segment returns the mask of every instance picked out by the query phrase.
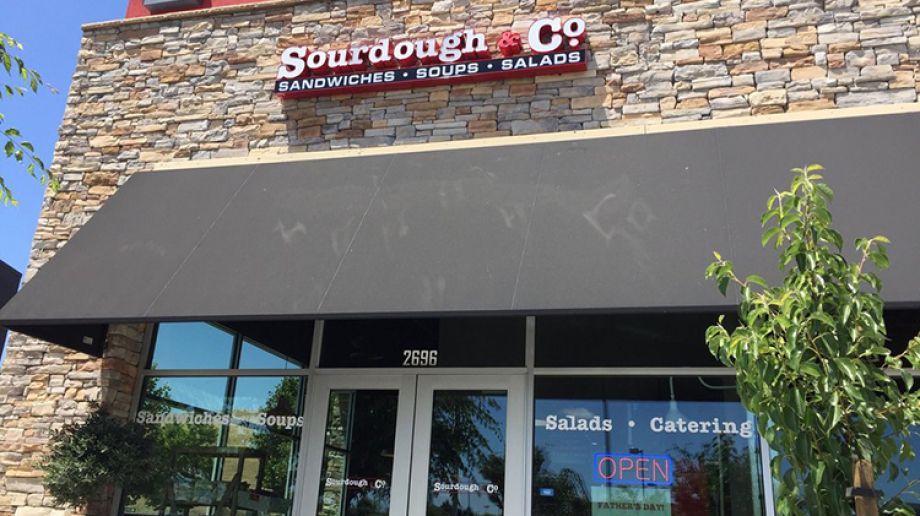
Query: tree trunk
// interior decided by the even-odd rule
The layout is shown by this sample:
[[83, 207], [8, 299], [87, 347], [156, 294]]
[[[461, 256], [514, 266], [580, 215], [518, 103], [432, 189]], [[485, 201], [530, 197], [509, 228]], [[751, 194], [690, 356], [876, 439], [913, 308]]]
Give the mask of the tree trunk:
[[115, 499], [115, 495], [118, 490], [110, 485], [106, 485], [95, 499], [88, 503], [85, 509], [85, 514], [88, 516], [110, 516], [113, 512], [113, 507], [116, 502]]
[[[853, 471], [853, 487], [872, 490], [874, 491], [874, 473], [871, 461], [861, 459], [854, 462]], [[858, 495], [853, 497], [857, 516], [879, 516], [878, 500], [876, 496], [860, 496]]]

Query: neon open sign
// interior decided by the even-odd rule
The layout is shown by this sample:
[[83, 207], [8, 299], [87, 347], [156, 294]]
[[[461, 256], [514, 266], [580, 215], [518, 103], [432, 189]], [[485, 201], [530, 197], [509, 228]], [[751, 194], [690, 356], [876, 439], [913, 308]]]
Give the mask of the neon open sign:
[[652, 485], [669, 486], [673, 484], [674, 467], [672, 459], [667, 456], [623, 454], [604, 454], [600, 453], [594, 455], [594, 481], [612, 484], [637, 485]]

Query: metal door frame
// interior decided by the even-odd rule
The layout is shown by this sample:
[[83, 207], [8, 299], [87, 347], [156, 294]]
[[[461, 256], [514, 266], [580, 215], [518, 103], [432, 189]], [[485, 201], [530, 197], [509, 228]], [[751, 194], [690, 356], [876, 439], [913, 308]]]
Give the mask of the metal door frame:
[[409, 496], [409, 515], [423, 515], [426, 511], [428, 488], [428, 472], [431, 437], [433, 395], [436, 390], [475, 390], [482, 389], [506, 391], [508, 396], [505, 431], [505, 447], [504, 510], [505, 515], [524, 514], [526, 503], [526, 458], [527, 416], [525, 398], [526, 375], [461, 375], [447, 376], [419, 374], [416, 401], [415, 436], [413, 446], [411, 476]]
[[316, 514], [319, 498], [322, 463], [324, 452], [330, 393], [335, 390], [394, 390], [398, 392], [398, 398], [393, 467], [390, 491], [390, 516], [406, 516], [408, 507], [410, 459], [413, 445], [413, 428], [416, 394], [416, 378], [414, 374], [390, 375], [317, 375], [313, 377], [314, 387], [309, 411], [315, 416], [308, 419], [309, 428], [305, 456], [310, 458], [310, 462], [305, 464], [303, 481], [301, 482], [302, 502], [296, 514]]
[[[527, 486], [522, 493], [526, 506], [519, 514], [530, 514], [532, 502], [532, 486], [534, 383], [537, 376], [600, 376], [623, 379], [635, 376], [734, 376], [734, 370], [721, 367], [704, 368], [696, 367], [566, 367], [555, 368], [535, 366], [535, 316], [526, 316], [525, 367], [479, 368], [384, 368], [340, 369], [319, 367], [324, 320], [315, 320], [311, 355], [309, 367], [304, 369], [234, 370], [195, 369], [160, 370], [143, 367], [135, 380], [131, 417], [135, 417], [140, 406], [144, 381], [151, 377], [272, 376], [299, 376], [307, 382], [304, 406], [305, 425], [301, 434], [294, 491], [294, 516], [316, 515], [322, 452], [322, 445], [317, 456], [310, 447], [319, 434], [324, 441], [325, 421], [328, 409], [328, 389], [323, 396], [319, 396], [317, 386], [326, 379], [356, 388], [366, 385], [370, 388], [382, 388], [382, 383], [373, 379], [411, 377], [413, 384], [419, 376], [438, 375], [463, 379], [499, 375], [522, 377], [526, 382], [524, 412], [520, 424], [524, 429], [522, 442], [526, 450], [523, 480]], [[764, 497], [765, 516], [775, 515], [774, 486], [770, 470], [770, 448], [761, 436], [762, 493]], [[145, 330], [141, 364], [146, 364], [153, 345], [155, 325], [148, 325]], [[394, 466], [394, 479], [408, 475], [407, 469], [396, 471]], [[408, 439], [411, 444], [414, 420], [410, 420]], [[408, 506], [408, 492], [404, 492], [401, 500]], [[114, 504], [113, 511], [119, 511], [120, 504]], [[512, 419], [509, 415], [509, 442]], [[397, 421], [399, 425], [404, 423], [398, 414]], [[414, 419], [415, 406], [409, 412]], [[410, 398], [414, 406], [416, 399], [414, 395]], [[407, 515], [407, 507], [399, 516]], [[369, 379], [367, 384], [361, 379]]]

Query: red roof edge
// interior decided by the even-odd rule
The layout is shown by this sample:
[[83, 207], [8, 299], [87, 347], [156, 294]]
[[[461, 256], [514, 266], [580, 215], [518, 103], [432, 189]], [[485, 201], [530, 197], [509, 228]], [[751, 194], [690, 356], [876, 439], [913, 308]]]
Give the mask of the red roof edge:
[[128, 0], [127, 12], [125, 17], [129, 19], [150, 16], [154, 14], [162, 14], [166, 12], [173, 12], [199, 10], [214, 7], [230, 6], [251, 3], [258, 3], [268, 0], [202, 0], [200, 7], [187, 8], [183, 8], [167, 11], [162, 11], [154, 13], [144, 6], [143, 0]]

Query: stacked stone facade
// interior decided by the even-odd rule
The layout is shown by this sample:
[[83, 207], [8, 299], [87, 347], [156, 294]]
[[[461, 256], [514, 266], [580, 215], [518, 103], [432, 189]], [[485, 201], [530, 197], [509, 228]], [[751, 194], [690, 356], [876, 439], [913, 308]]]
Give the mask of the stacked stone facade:
[[[52, 166], [62, 187], [46, 199], [37, 230], [27, 279], [41, 267], [131, 174], [151, 169], [158, 162], [251, 156], [257, 154], [377, 146], [588, 129], [640, 123], [647, 124], [917, 101], [920, 54], [920, 0], [378, 0], [299, 1], [279, 0], [244, 7], [224, 8], [87, 26]], [[544, 15], [579, 16], [587, 20], [591, 65], [586, 73], [311, 99], [282, 101], [271, 92], [281, 49], [293, 44], [334, 48], [380, 37], [442, 35], [469, 26], [489, 34], [491, 46], [504, 30], [525, 31], [531, 20]], [[50, 431], [85, 415], [92, 400], [127, 415], [141, 352], [143, 327], [113, 326], [105, 356], [99, 360], [16, 334], [0, 374], [0, 516], [49, 514], [54, 504], [44, 493], [37, 467]]]
[[97, 405], [117, 416], [127, 418], [130, 413], [144, 339], [144, 327], [140, 325], [112, 325], [109, 330], [105, 352], [100, 359], [16, 334], [11, 341], [0, 374], [0, 514], [24, 516], [63, 515], [65, 511], [54, 507], [53, 500], [45, 494], [39, 467], [47, 442], [53, 431], [59, 430], [65, 425], [81, 421]]

